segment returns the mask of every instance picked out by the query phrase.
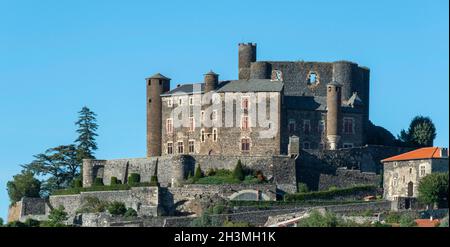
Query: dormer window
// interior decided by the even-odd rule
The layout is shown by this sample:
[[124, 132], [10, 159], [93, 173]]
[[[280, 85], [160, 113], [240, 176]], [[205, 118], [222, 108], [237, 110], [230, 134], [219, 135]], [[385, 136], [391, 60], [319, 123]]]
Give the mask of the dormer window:
[[307, 77], [307, 83], [310, 85], [314, 85], [319, 83], [319, 78], [318, 74], [314, 71], [310, 71]]
[[272, 70], [271, 81], [281, 81], [283, 80], [283, 76], [281, 70]]

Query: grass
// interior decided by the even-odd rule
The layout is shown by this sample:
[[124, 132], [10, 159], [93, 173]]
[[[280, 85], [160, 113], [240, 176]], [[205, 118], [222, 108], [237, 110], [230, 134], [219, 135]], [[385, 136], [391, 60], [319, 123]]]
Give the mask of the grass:
[[350, 196], [360, 192], [375, 192], [376, 190], [376, 186], [370, 185], [362, 185], [360, 186], [356, 186], [348, 188], [338, 189], [334, 189], [326, 191], [317, 191], [302, 193], [287, 194], [284, 196], [284, 200], [287, 201], [299, 201], [319, 199], [333, 199], [336, 197], [341, 197]]
[[255, 177], [251, 175], [246, 176], [244, 180], [242, 181], [232, 176], [231, 172], [223, 171], [218, 170], [221, 172], [216, 172], [216, 174], [211, 176], [207, 176], [197, 179], [199, 180], [194, 181], [192, 178], [188, 180], [188, 183], [199, 184], [251, 184], [255, 184], [259, 183], [258, 179]]
[[142, 183], [134, 184], [133, 186], [126, 184], [106, 185], [77, 188], [69, 188], [65, 189], [57, 190], [52, 193], [52, 195], [70, 195], [79, 194], [82, 192], [104, 191], [114, 191], [125, 190], [129, 190], [133, 187], [146, 187], [151, 186], [149, 182], [140, 182]]

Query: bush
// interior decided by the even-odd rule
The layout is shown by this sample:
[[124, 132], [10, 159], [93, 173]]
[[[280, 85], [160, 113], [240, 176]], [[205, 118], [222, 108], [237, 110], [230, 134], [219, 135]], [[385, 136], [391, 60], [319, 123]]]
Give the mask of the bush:
[[449, 217], [447, 214], [447, 216], [443, 218], [439, 226], [440, 227], [449, 227]]
[[219, 205], [215, 205], [212, 209], [212, 214], [222, 214], [227, 212], [226, 210], [226, 206], [221, 204], [217, 204]]
[[286, 194], [285, 193], [284, 200], [287, 201], [299, 201], [315, 199], [332, 199], [336, 197], [343, 196], [350, 196], [360, 192], [372, 192], [376, 190], [376, 186], [370, 185], [360, 185], [362, 186], [357, 186], [349, 188], [337, 189], [330, 190], [326, 191], [316, 191], [304, 193]]
[[58, 208], [54, 209], [51, 210], [49, 215], [48, 218], [48, 226], [58, 227], [65, 226], [64, 222], [68, 219], [68, 215], [65, 211], [65, 210], [64, 206], [60, 205]]
[[103, 201], [100, 201], [97, 197], [93, 197], [89, 196], [90, 197], [86, 197], [84, 202], [81, 206], [80, 209], [77, 210], [77, 213], [94, 213], [105, 212], [108, 205], [108, 203]]
[[105, 185], [88, 187], [78, 188], [71, 188], [67, 189], [57, 190], [52, 193], [52, 195], [66, 195], [79, 194], [80, 192], [93, 191], [107, 191], [124, 190], [128, 190], [132, 187], [126, 184], [116, 184], [118, 185], [103, 186]]
[[111, 177], [110, 181], [110, 185], [117, 185], [118, 184], [118, 180], [117, 177], [113, 177], [115, 176]]
[[415, 222], [413, 217], [411, 215], [405, 214], [401, 216], [399, 222], [401, 227], [412, 227], [416, 226], [416, 222]]
[[226, 220], [223, 224], [223, 227], [251, 227], [251, 224], [247, 222], [235, 222]]
[[150, 184], [148, 185], [153, 186], [159, 186], [158, 178], [157, 175], [153, 175], [152, 177], [151, 175]]
[[384, 219], [386, 223], [399, 223], [400, 221], [401, 215], [399, 213], [395, 212], [389, 212], [385, 217], [385, 219]]
[[309, 188], [308, 188], [307, 184], [303, 183], [298, 183], [298, 192], [301, 193], [305, 193], [309, 192]]
[[255, 175], [258, 182], [258, 183], [262, 183], [266, 182], [266, 178], [263, 173], [262, 171], [258, 170]]
[[9, 227], [27, 227], [25, 224], [19, 221], [13, 221], [8, 223], [4, 226]]
[[40, 225], [40, 221], [30, 218], [27, 218], [24, 223], [27, 227], [39, 227]]
[[216, 175], [216, 170], [212, 168], [209, 168], [206, 173], [206, 176], [212, 176]]
[[113, 215], [123, 215], [125, 214], [127, 210], [125, 205], [124, 203], [115, 201], [116, 202], [112, 202], [107, 208], [109, 213]]
[[340, 224], [339, 220], [337, 216], [329, 212], [327, 212], [323, 215], [319, 212], [315, 210], [311, 212], [311, 213], [308, 217], [301, 220], [299, 222], [297, 225], [299, 227], [336, 227]]
[[233, 172], [233, 176], [234, 178], [239, 180], [242, 181], [244, 180], [245, 176], [244, 170], [240, 159], [239, 159], [235, 168]]
[[201, 177], [202, 179], [202, 173], [200, 165], [200, 163], [195, 170], [194, 176], [193, 180], [194, 178], [194, 181], [196, 181], [200, 179]]
[[128, 183], [130, 186], [134, 186], [138, 184], [139, 182], [140, 184], [140, 175], [137, 173], [131, 173], [128, 178]]
[[132, 217], [136, 217], [138, 216], [137, 211], [132, 208], [128, 208], [124, 214], [124, 217], [128, 217], [126, 218]]
[[75, 188], [81, 188], [82, 186], [82, 180], [80, 179], [74, 179], [72, 183], [72, 187]]
[[96, 177], [94, 181], [94, 186], [103, 186], [104, 185], [103, 182], [103, 178], [97, 177]]

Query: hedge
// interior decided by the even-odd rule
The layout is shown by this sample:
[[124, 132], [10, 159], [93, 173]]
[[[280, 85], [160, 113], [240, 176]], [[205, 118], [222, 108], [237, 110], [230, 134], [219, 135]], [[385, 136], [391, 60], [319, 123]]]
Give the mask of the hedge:
[[247, 207], [251, 207], [268, 208], [274, 206], [282, 206], [286, 205], [293, 206], [316, 206], [337, 205], [349, 204], [360, 203], [368, 203], [360, 200], [348, 200], [344, 201], [328, 200], [316, 200], [294, 201], [236, 201], [233, 200], [228, 202], [229, 206], [234, 207], [232, 206]]
[[140, 181], [140, 174], [136, 173], [131, 173], [128, 178], [128, 184], [130, 185], [134, 185], [139, 183]]
[[349, 196], [359, 192], [372, 192], [376, 191], [377, 187], [372, 185], [362, 185], [360, 186], [351, 187], [349, 188], [337, 189], [326, 191], [316, 191], [304, 193], [300, 193], [288, 194], [284, 195], [284, 200], [287, 201], [301, 201], [315, 199], [332, 199], [336, 197], [343, 196]]

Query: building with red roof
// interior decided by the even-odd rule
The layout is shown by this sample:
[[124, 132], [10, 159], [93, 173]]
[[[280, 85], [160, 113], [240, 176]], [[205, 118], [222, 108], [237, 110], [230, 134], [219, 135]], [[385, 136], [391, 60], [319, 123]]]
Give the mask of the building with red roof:
[[[433, 147], [425, 147], [384, 159], [382, 161], [384, 169], [383, 177], [384, 197], [385, 199], [393, 201], [398, 200], [401, 198], [413, 199], [417, 197], [418, 193], [418, 185], [420, 180], [428, 174], [438, 172], [448, 172], [449, 164], [448, 158], [449, 152], [447, 148]], [[409, 204], [410, 200], [404, 200], [406, 205], [403, 205], [404, 208], [410, 208]]]

